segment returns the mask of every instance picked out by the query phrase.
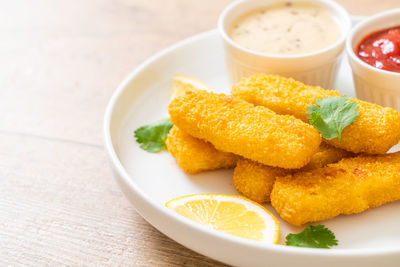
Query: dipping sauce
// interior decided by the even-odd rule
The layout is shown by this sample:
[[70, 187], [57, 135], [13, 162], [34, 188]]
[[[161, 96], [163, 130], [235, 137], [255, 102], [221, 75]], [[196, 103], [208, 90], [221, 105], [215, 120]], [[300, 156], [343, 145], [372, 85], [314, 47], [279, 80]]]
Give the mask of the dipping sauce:
[[320, 6], [311, 3], [295, 2], [282, 2], [265, 8], [257, 9], [240, 17], [231, 27], [228, 31], [228, 33], [232, 40], [241, 46], [254, 51], [270, 54], [289, 55], [293, 55], [304, 54], [320, 50], [331, 45], [341, 38], [341, 33], [338, 25], [329, 11]]
[[359, 45], [356, 52], [359, 58], [368, 64], [375, 67], [379, 69], [396, 72], [400, 72], [400, 26], [390, 28], [378, 31], [371, 34], [364, 38]]

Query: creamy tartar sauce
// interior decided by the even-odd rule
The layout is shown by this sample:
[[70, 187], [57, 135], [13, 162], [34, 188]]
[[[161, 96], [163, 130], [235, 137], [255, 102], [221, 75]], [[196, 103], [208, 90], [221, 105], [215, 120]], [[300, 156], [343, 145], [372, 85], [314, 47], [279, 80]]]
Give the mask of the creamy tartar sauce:
[[246, 14], [233, 23], [228, 32], [232, 40], [241, 46], [254, 51], [270, 54], [293, 55], [308, 53], [323, 49], [334, 43], [342, 36], [338, 25], [329, 11], [315, 4], [299, 2], [284, 2], [269, 6], [265, 8], [257, 9]]

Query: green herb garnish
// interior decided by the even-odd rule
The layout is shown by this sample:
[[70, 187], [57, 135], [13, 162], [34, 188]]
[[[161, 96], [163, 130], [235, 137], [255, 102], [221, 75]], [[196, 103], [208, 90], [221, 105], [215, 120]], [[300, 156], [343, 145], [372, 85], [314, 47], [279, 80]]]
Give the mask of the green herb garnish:
[[357, 111], [358, 106], [356, 102], [351, 102], [347, 96], [333, 97], [331, 96], [326, 98], [316, 100], [314, 105], [307, 107], [307, 111], [306, 114], [311, 114], [307, 118], [309, 119], [310, 124], [320, 132], [323, 138], [330, 140], [337, 137], [340, 144], [341, 140], [341, 134], [344, 128], [354, 122], [359, 114], [359, 111]]
[[134, 133], [135, 139], [142, 149], [152, 153], [158, 152], [166, 148], [165, 140], [170, 130], [173, 125], [168, 118], [166, 118], [155, 123], [140, 127]]
[[303, 247], [316, 248], [329, 248], [338, 245], [338, 241], [335, 238], [335, 236], [332, 231], [331, 231], [323, 225], [312, 226], [310, 225], [301, 232], [297, 234], [288, 234], [286, 237], [286, 245], [291, 246]]

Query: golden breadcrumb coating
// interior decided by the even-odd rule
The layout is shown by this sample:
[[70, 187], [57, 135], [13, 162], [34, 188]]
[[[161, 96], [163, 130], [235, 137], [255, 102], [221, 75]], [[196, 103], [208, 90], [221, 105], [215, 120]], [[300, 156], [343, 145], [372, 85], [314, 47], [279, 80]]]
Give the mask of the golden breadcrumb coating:
[[272, 205], [283, 219], [294, 225], [301, 225], [308, 222], [312, 222], [324, 220], [332, 218], [340, 214], [350, 214], [362, 212], [370, 208], [379, 206], [392, 201], [400, 199], [400, 152], [391, 154], [371, 156], [365, 155], [344, 159], [337, 163], [331, 164], [323, 168], [315, 169], [308, 172], [298, 172], [294, 174], [281, 177], [277, 177], [271, 194], [271, 201]]
[[[240, 98], [256, 105], [261, 105], [269, 108], [279, 114], [287, 114], [292, 115], [308, 123], [306, 112], [308, 107], [312, 105], [318, 99], [325, 98], [329, 96], [339, 96], [338, 91], [326, 90], [320, 87], [308, 86], [293, 79], [270, 75], [257, 74], [243, 79], [232, 88], [232, 95]], [[391, 108], [385, 108], [378, 105], [358, 100], [359, 99], [351, 99], [351, 101], [356, 102], [359, 106], [358, 110], [360, 113], [355, 122], [345, 128], [342, 133], [342, 141], [340, 144], [337, 138], [327, 141], [331, 145], [357, 153], [363, 152], [371, 154], [383, 154], [400, 141], [400, 113]]]
[[291, 172], [291, 170], [277, 167], [272, 167], [265, 165], [259, 163], [251, 160], [242, 158], [238, 160], [237, 164], [234, 170], [233, 179], [233, 183], [236, 190], [243, 195], [248, 198], [259, 203], [270, 202], [270, 194], [272, 190], [275, 179], [278, 176], [283, 176]]
[[337, 148], [328, 144], [324, 142], [322, 142], [318, 150], [312, 157], [310, 161], [307, 165], [300, 169], [302, 171], [312, 170], [313, 169], [320, 168], [327, 165], [328, 164], [337, 162], [344, 158], [348, 157], [352, 157], [356, 155], [355, 154], [339, 148]]
[[243, 100], [222, 94], [217, 94], [199, 90], [187, 92], [184, 96], [173, 99], [169, 106], [169, 113], [173, 124], [194, 137], [206, 140], [213, 144], [217, 150], [233, 153], [267, 165], [288, 168], [301, 168], [310, 161], [311, 157], [317, 150], [321, 141], [320, 134], [311, 126], [289, 115], [278, 115], [262, 105], [257, 107]]
[[204, 171], [222, 168], [234, 168], [239, 157], [231, 153], [222, 152], [215, 149], [212, 144], [200, 139], [193, 137], [181, 130], [177, 126], [172, 126], [166, 140], [166, 144], [169, 151], [174, 158], [181, 169], [190, 174], [198, 173]]
[[[268, 166], [246, 159], [239, 159], [234, 170], [233, 181], [235, 187], [237, 191], [252, 200], [260, 203], [269, 202], [272, 189], [276, 177], [285, 175], [299, 171], [297, 170], [291, 170]], [[322, 143], [321, 144], [318, 152], [313, 155], [310, 162], [300, 170], [300, 171], [316, 169], [324, 166], [328, 164], [337, 162], [343, 158], [355, 155], [350, 152]]]

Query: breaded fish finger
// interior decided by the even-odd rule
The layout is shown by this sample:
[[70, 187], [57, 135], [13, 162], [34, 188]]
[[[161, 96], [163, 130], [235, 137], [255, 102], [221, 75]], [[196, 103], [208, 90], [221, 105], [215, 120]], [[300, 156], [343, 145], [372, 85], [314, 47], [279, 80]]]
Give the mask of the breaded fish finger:
[[291, 169], [285, 169], [277, 167], [273, 167], [269, 166], [247, 159], [242, 158], [238, 160], [237, 164], [234, 170], [233, 179], [233, 183], [236, 190], [243, 195], [248, 198], [259, 203], [270, 202], [270, 196], [276, 176], [283, 176], [291, 173]]
[[346, 157], [354, 157], [355, 155], [354, 153], [332, 146], [324, 142], [322, 142], [318, 150], [318, 152], [313, 155], [310, 161], [307, 165], [300, 169], [300, 171], [306, 171], [315, 169], [323, 167], [331, 163], [335, 163]]
[[229, 152], [254, 160], [267, 165], [288, 168], [301, 168], [310, 161], [311, 157], [317, 150], [321, 141], [320, 134], [311, 126], [291, 116], [285, 115], [278, 115], [267, 108], [262, 106], [257, 107], [243, 100], [221, 94], [210, 93], [205, 91], [188, 91], [184, 96], [173, 99], [169, 106], [169, 112], [172, 123], [192, 136], [209, 141], [218, 150]]
[[276, 177], [285, 175], [299, 171], [310, 170], [322, 167], [328, 164], [337, 162], [343, 158], [351, 156], [353, 154], [344, 150], [322, 143], [321, 144], [318, 152], [313, 155], [310, 162], [305, 166], [299, 170], [291, 170], [268, 166], [246, 159], [239, 159], [234, 170], [233, 179], [234, 186], [237, 191], [252, 200], [260, 203], [269, 202], [270, 200], [270, 196]]
[[391, 154], [371, 156], [366, 155], [343, 159], [337, 163], [331, 164], [323, 168], [315, 169], [308, 172], [300, 172], [282, 177], [277, 177], [271, 195], [271, 201], [272, 205], [283, 219], [294, 225], [301, 225], [308, 222], [312, 222], [324, 220], [332, 218], [340, 214], [350, 214], [362, 212], [370, 208], [379, 206], [391, 201], [400, 200], [400, 152]]
[[181, 130], [174, 125], [170, 130], [166, 140], [167, 148], [176, 161], [180, 168], [186, 172], [192, 174], [204, 171], [222, 168], [233, 168], [236, 164], [238, 157], [237, 155], [231, 153], [223, 152], [216, 150], [213, 145], [203, 140], [193, 137]]
[[[242, 79], [239, 83], [232, 88], [232, 95], [240, 98], [256, 105], [261, 105], [269, 108], [279, 114], [287, 114], [292, 115], [308, 123], [306, 112], [308, 107], [312, 105], [318, 99], [341, 95], [336, 91], [330, 90], [326, 90], [320, 87], [308, 86], [293, 79], [270, 75], [257, 74], [250, 77]], [[400, 141], [400, 113], [391, 108], [385, 108], [378, 105], [358, 100], [359, 99], [350, 99], [358, 104], [359, 115], [354, 123], [348, 126], [343, 130], [341, 144], [336, 138], [328, 141], [331, 145], [357, 153], [363, 152], [371, 154], [383, 154]]]

